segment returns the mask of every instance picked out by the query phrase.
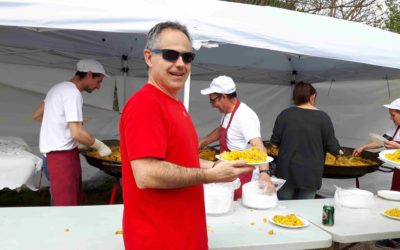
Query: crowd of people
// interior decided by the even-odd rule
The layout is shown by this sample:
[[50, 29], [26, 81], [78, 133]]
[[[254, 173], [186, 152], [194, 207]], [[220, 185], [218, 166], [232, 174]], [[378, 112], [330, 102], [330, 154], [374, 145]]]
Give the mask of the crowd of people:
[[[203, 184], [217, 182], [229, 182], [239, 178], [242, 185], [254, 179], [274, 193], [269, 163], [257, 168], [248, 165], [243, 161], [210, 161], [199, 159], [199, 149], [218, 141], [220, 151], [244, 150], [254, 146], [262, 152], [267, 152], [261, 136], [260, 120], [254, 110], [238, 98], [237, 85], [231, 77], [224, 75], [214, 78], [208, 88], [201, 90], [201, 94], [208, 96], [211, 107], [222, 113], [219, 125], [207, 135], [199, 139], [191, 117], [178, 97], [191, 71], [192, 63], [195, 59], [190, 34], [185, 26], [175, 22], [162, 22], [154, 26], [149, 32], [143, 53], [148, 72], [147, 82], [129, 98], [123, 109], [119, 125], [124, 207], [123, 218], [123, 236], [126, 249], [208, 249]], [[78, 144], [97, 150], [102, 157], [111, 154], [110, 148], [84, 129], [82, 109], [83, 102], [82, 91], [90, 93], [101, 86], [102, 81], [107, 75], [102, 64], [90, 58], [77, 62], [77, 70], [73, 78], [53, 86], [33, 114], [34, 119], [41, 122], [39, 149], [46, 159], [51, 188], [52, 204], [56, 206], [80, 205], [82, 201], [82, 178]], [[276, 163], [275, 176], [287, 181], [277, 193], [279, 199], [313, 199], [321, 185], [326, 151], [339, 157], [340, 147], [329, 115], [316, 107], [317, 91], [310, 83], [300, 82], [294, 85], [292, 98], [293, 106], [282, 111], [276, 119], [270, 140], [273, 147], [280, 147]], [[387, 131], [388, 140], [384, 142], [384, 148], [400, 148], [400, 98], [386, 106], [395, 125]], [[382, 147], [372, 142], [353, 150], [356, 157], [364, 150]], [[400, 191], [400, 170], [394, 170], [392, 189]], [[241, 188], [235, 192], [235, 200], [241, 198]]]

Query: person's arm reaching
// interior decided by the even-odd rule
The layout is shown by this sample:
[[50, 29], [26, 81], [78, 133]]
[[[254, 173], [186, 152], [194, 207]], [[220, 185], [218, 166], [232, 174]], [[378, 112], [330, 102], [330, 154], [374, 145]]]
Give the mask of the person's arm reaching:
[[354, 150], [352, 154], [352, 156], [357, 157], [355, 156], [359, 156], [363, 151], [370, 149], [374, 149], [382, 147], [379, 143], [374, 142], [370, 142], [366, 144], [355, 149]]
[[[262, 183], [262, 181], [267, 182], [263, 184], [268, 186], [267, 187], [267, 188], [275, 192], [275, 187], [272, 182], [270, 177], [267, 173], [263, 172], [260, 172], [260, 177], [259, 179]], [[261, 152], [267, 153], [267, 149], [266, 149], [262, 140], [260, 137], [255, 138], [251, 139], [249, 143], [253, 146], [257, 147]], [[260, 171], [265, 170], [269, 170], [269, 164], [263, 164], [265, 165], [261, 165], [259, 168]]]
[[111, 154], [112, 152], [110, 148], [102, 142], [99, 140], [95, 138], [83, 127], [82, 122], [69, 122], [68, 124], [71, 132], [72, 138], [77, 142], [86, 146], [97, 150], [100, 156], [106, 156]]
[[41, 122], [43, 118], [44, 110], [44, 105], [45, 105], [44, 101], [41, 101], [35, 110], [32, 114], [32, 119], [36, 121]]
[[244, 173], [252, 171], [255, 167], [245, 166], [245, 161], [222, 162], [224, 161], [218, 162], [211, 168], [186, 168], [163, 160], [152, 158], [143, 158], [131, 161], [131, 165], [136, 183], [139, 189], [151, 188], [164, 189], [168, 189], [179, 188], [213, 182], [227, 182], [235, 180], [239, 176]]
[[199, 142], [199, 148], [202, 148], [218, 140], [219, 140], [220, 132], [220, 127], [218, 127], [215, 129], [210, 133], [206, 136], [200, 139]]

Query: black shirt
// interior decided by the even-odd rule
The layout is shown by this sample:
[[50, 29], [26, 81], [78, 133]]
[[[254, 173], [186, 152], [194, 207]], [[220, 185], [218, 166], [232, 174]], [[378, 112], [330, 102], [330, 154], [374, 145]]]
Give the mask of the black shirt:
[[340, 146], [335, 136], [332, 121], [326, 113], [320, 110], [305, 109], [296, 107], [291, 107], [282, 111], [278, 116], [275, 122], [273, 133], [270, 140], [272, 144], [279, 146], [279, 152], [277, 160], [276, 177], [285, 179], [287, 183], [297, 188], [312, 190], [317, 190], [321, 187], [325, 156], [327, 151], [335, 155], [339, 155]]

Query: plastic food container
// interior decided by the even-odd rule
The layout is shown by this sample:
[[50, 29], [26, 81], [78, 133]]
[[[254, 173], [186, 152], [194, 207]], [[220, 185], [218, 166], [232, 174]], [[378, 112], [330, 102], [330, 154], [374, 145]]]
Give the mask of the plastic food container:
[[335, 203], [344, 207], [351, 208], [369, 208], [373, 206], [374, 204], [373, 195], [374, 197], [373, 193], [365, 190], [357, 189], [345, 189], [337, 188], [334, 198], [335, 198]]
[[240, 187], [240, 181], [241, 180], [237, 179], [233, 182], [221, 183], [216, 183], [204, 184], [205, 208], [206, 214], [215, 215], [224, 214], [229, 213], [232, 209], [234, 198], [234, 191]]
[[278, 200], [276, 192], [267, 194], [265, 190], [260, 189], [258, 181], [255, 181], [244, 184], [242, 187], [242, 201], [243, 205], [244, 205], [251, 208], [262, 209], [271, 208], [277, 206], [278, 202]]

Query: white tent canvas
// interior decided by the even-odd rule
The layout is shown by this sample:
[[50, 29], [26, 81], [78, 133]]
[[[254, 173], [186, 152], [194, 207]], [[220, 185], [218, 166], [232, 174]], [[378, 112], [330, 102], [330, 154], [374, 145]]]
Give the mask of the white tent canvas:
[[[107, 80], [100, 91], [84, 96], [86, 107], [85, 114], [93, 119], [86, 126], [101, 138], [118, 137], [118, 113], [111, 111], [114, 87], [118, 87], [120, 105], [146, 81], [146, 68], [142, 54], [147, 31], [158, 22], [168, 20], [178, 21], [188, 26], [192, 35], [197, 56], [191, 74], [190, 97], [190, 110], [200, 137], [219, 124], [219, 114], [210, 108], [207, 99], [199, 94], [199, 90], [206, 87], [211, 79], [221, 74], [231, 75], [238, 85], [239, 98], [255, 109], [262, 123], [262, 133], [264, 140], [269, 138], [277, 113], [290, 105], [291, 81], [305, 80], [314, 83], [318, 91], [318, 107], [328, 112], [334, 123], [337, 135], [342, 145], [353, 147], [366, 142], [368, 133], [372, 131], [382, 133], [390, 123], [387, 112], [382, 105], [400, 96], [399, 89], [400, 67], [400, 35], [370, 27], [362, 24], [268, 7], [255, 6], [211, 0], [201, 1], [185, 1], [184, 7], [180, 1], [115, 1], [111, 3], [99, 1], [37, 1], [19, 0], [0, 4], [0, 80], [3, 98], [0, 98], [3, 121], [0, 131], [3, 135], [23, 135], [32, 146], [37, 145], [39, 124], [30, 121], [30, 113], [52, 85], [70, 77], [74, 72], [77, 60], [88, 57], [100, 60], [113, 77]], [[130, 69], [125, 75], [121, 69], [126, 66]], [[121, 56], [127, 56], [128, 60], [124, 62]]]

